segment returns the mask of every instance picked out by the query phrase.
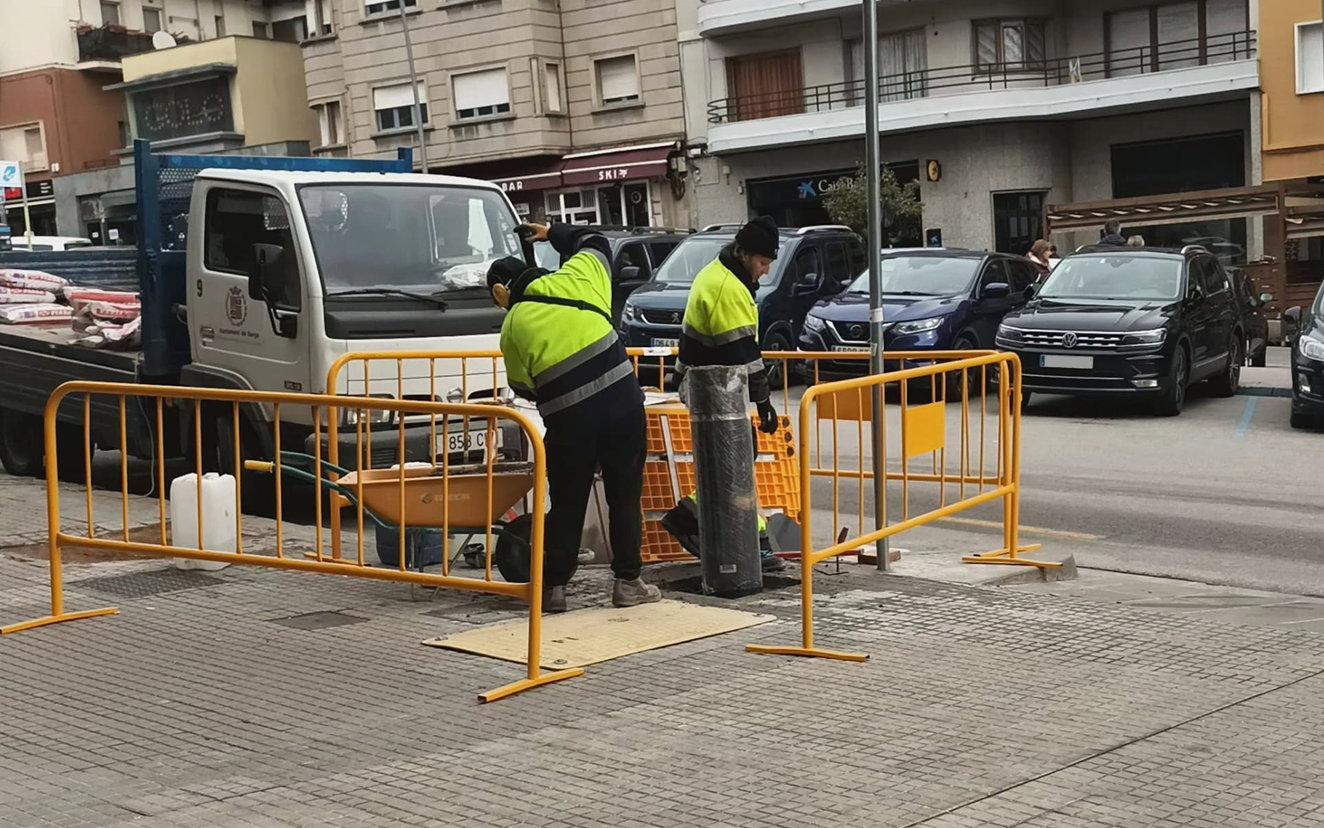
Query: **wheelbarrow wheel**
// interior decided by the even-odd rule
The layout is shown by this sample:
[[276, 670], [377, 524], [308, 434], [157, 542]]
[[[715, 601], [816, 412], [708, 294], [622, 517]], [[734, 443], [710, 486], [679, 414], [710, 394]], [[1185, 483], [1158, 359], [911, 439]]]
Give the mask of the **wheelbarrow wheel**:
[[[530, 540], [533, 515], [525, 514], [517, 517], [505, 525], [497, 537], [495, 545], [494, 561], [504, 580], [513, 583], [528, 583], [530, 579]], [[577, 554], [572, 563], [571, 576], [578, 567]]]

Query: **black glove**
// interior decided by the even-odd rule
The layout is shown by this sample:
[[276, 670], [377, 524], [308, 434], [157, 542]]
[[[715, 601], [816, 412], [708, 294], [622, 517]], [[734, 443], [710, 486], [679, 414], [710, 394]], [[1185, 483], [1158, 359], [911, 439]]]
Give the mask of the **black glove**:
[[757, 407], [761, 422], [758, 430], [768, 434], [773, 434], [777, 431], [779, 424], [777, 413], [770, 401], [766, 400], [759, 403]]

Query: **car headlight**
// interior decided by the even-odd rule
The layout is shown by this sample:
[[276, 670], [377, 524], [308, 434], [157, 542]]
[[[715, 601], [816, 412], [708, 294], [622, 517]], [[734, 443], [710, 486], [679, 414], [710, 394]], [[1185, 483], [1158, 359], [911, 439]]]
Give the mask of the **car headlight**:
[[1303, 357], [1314, 360], [1324, 362], [1324, 341], [1317, 338], [1312, 335], [1304, 335], [1299, 338], [1299, 352]]
[[1163, 343], [1166, 338], [1166, 329], [1161, 328], [1157, 329], [1128, 332], [1124, 335], [1121, 344], [1124, 346], [1140, 346], [1157, 345]]
[[931, 318], [897, 323], [890, 330], [897, 335], [909, 335], [936, 330], [944, 322], [942, 317]]
[[995, 335], [999, 339], [1003, 339], [1009, 341], [1016, 341], [1018, 342], [1023, 340], [1023, 334], [1022, 330], [1005, 324], [1000, 324]]
[[637, 314], [636, 308], [631, 302], [626, 301], [622, 310], [622, 321], [634, 321]]
[[[347, 408], [342, 410], [344, 424], [348, 426], [356, 426], [362, 416], [362, 421], [370, 426], [389, 424], [394, 420], [395, 412], [388, 410], [364, 409]], [[370, 394], [369, 397], [373, 399], [388, 400], [395, 399], [391, 394]]]
[[804, 323], [804, 328], [809, 331], [816, 332], [820, 332], [824, 330], [827, 324], [825, 320], [811, 314], [806, 316]]

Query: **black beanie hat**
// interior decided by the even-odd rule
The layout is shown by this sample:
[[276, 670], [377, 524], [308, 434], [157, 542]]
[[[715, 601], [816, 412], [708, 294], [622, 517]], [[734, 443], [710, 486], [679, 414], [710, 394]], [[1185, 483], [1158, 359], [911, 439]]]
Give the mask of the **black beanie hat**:
[[765, 256], [776, 260], [778, 253], [779, 235], [776, 223], [771, 217], [761, 216], [749, 222], [737, 232], [735, 239], [736, 244], [739, 248], [748, 253]]
[[508, 286], [529, 267], [522, 259], [511, 256], [494, 261], [489, 268], [487, 275], [487, 283], [489, 291], [498, 284], [506, 285]]

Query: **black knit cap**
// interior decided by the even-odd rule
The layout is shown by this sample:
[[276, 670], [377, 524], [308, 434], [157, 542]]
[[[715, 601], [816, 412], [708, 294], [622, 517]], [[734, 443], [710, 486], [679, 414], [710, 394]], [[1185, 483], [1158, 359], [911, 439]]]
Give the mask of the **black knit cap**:
[[749, 222], [737, 232], [735, 239], [736, 245], [742, 250], [748, 253], [759, 255], [774, 259], [778, 257], [779, 235], [776, 223], [771, 217], [761, 216]]
[[489, 291], [498, 284], [508, 286], [529, 267], [522, 259], [512, 256], [496, 260], [490, 265], [487, 275], [487, 283]]

